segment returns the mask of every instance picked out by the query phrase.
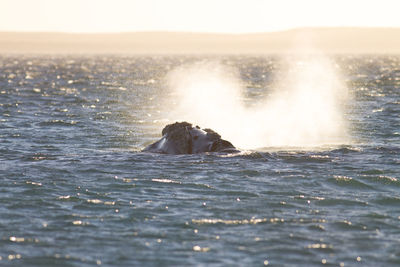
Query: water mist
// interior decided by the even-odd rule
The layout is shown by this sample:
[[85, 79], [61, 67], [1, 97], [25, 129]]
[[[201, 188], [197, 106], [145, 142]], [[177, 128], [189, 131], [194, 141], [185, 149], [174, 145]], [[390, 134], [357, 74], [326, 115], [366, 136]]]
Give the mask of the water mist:
[[340, 81], [329, 60], [321, 56], [305, 57], [287, 59], [287, 73], [277, 79], [279, 81], [265, 99], [255, 99], [256, 103], [249, 107], [244, 104], [242, 83], [235, 70], [217, 63], [196, 63], [189, 66], [182, 66], [172, 71], [168, 76], [169, 85], [174, 103], [170, 118], [174, 121], [181, 121], [185, 120], [203, 127], [211, 128], [221, 134], [223, 138], [229, 140], [239, 148], [244, 149], [256, 149], [276, 147], [294, 147], [303, 148], [347, 143], [348, 140], [342, 106], [347, 96], [347, 90]]

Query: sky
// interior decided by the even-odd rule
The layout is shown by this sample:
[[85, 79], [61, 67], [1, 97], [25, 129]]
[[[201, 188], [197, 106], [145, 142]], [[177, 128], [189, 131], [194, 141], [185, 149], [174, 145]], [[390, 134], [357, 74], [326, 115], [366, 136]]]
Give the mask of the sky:
[[302, 27], [400, 27], [400, 18], [398, 14], [400, 4], [399, 0], [250, 0], [0, 0], [0, 31], [37, 32], [68, 32], [87, 33], [110, 32], [163, 31], [198, 32], [225, 33], [245, 33], [278, 31]]

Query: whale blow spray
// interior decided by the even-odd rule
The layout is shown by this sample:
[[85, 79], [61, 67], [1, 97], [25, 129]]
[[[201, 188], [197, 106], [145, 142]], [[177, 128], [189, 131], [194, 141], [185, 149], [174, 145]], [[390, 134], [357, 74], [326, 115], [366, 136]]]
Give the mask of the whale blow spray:
[[343, 117], [343, 104], [347, 96], [347, 89], [341, 82], [328, 59], [319, 56], [291, 59], [284, 77], [279, 77], [278, 82], [267, 96], [262, 99], [254, 99], [255, 103], [249, 106], [244, 103], [244, 91], [242, 83], [235, 70], [217, 63], [196, 63], [189, 66], [182, 66], [172, 71], [168, 76], [169, 85], [173, 101], [172, 120], [184, 120], [214, 129], [221, 134], [223, 138], [229, 140], [238, 147], [244, 149], [249, 149], [273, 147], [310, 147], [348, 143], [345, 119]]

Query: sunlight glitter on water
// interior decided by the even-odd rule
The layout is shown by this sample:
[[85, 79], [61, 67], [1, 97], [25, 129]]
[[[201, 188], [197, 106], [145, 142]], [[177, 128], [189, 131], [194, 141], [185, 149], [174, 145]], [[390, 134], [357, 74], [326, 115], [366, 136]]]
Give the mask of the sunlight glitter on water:
[[214, 219], [192, 219], [193, 224], [225, 224], [229, 225], [244, 224], [250, 224], [269, 223], [283, 223], [284, 219], [275, 218], [267, 219], [266, 218], [260, 219], [252, 218], [248, 220], [247, 219], [239, 220], [234, 220]]

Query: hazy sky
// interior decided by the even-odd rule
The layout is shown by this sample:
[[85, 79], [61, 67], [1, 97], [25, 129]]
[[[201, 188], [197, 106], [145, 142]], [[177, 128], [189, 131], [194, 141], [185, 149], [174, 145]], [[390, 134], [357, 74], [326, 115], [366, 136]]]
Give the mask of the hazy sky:
[[237, 33], [274, 31], [307, 26], [349, 26], [384, 27], [400, 27], [400, 20], [399, 13], [400, 1], [396, 0], [0, 0], [0, 31], [47, 31], [70, 32], [117, 32], [140, 31], [180, 31]]

